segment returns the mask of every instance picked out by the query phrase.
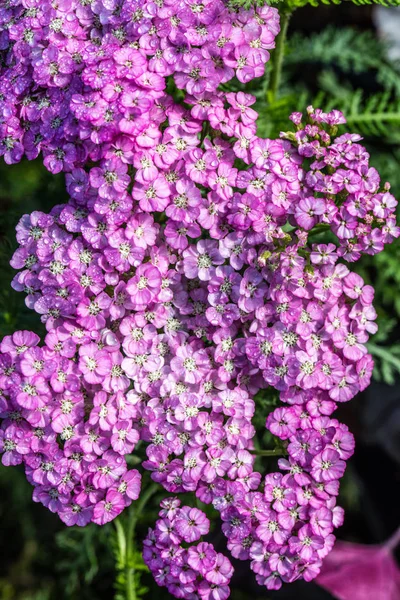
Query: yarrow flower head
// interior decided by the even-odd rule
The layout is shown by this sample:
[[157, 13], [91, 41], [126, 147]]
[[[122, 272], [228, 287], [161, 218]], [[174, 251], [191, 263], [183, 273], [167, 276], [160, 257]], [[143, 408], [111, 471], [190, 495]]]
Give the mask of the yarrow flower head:
[[[42, 154], [46, 167], [53, 173], [64, 171], [71, 174], [69, 189], [77, 197], [81, 197], [89, 177], [80, 170], [90, 161], [103, 160], [102, 166], [93, 168], [89, 174], [90, 183], [104, 200], [117, 199], [126, 189], [129, 179], [126, 166], [134, 157], [146, 167], [146, 182], [155, 168], [175, 161], [182, 149], [192, 146], [197, 125], [185, 123], [184, 113], [176, 115], [171, 125], [179, 125], [178, 135], [167, 129], [164, 136], [160, 128], [165, 108], [171, 105], [171, 98], [166, 95], [166, 79], [172, 76], [177, 87], [190, 94], [198, 113], [211, 107], [213, 95], [220, 84], [227, 83], [235, 76], [243, 83], [262, 75], [279, 28], [278, 10], [270, 7], [233, 11], [221, 0], [167, 0], [155, 3], [150, 1], [85, 2], [52, 3], [46, 0], [39, 5], [13, 0], [0, 8], [1, 61], [0, 66], [0, 153], [8, 164], [18, 162], [25, 154], [30, 160]], [[243, 115], [245, 125], [254, 118], [254, 112], [247, 104], [252, 101], [241, 93], [238, 102], [233, 101], [233, 115]], [[149, 148], [158, 148], [153, 160], [147, 156]], [[162, 186], [159, 181], [154, 187], [154, 194]]]
[[194, 546], [194, 542], [199, 542], [201, 536], [207, 534], [209, 530], [209, 522], [204, 513], [198, 509], [187, 506], [181, 507], [179, 499], [169, 498], [161, 503], [160, 519], [156, 523], [154, 530], [150, 529], [144, 543], [143, 558], [153, 575], [158, 585], [166, 587], [171, 594], [179, 598], [188, 597], [196, 597], [206, 600], [225, 600], [230, 594], [229, 583], [233, 573], [233, 568], [229, 560], [222, 553], [217, 553], [211, 543], [201, 541]]
[[[275, 590], [285, 582], [316, 577], [334, 541], [333, 530], [342, 523], [343, 511], [336, 503], [340, 479], [355, 445], [352, 434], [332, 416], [339, 402], [346, 402], [368, 386], [374, 364], [365, 344], [376, 329], [372, 288], [346, 266], [364, 254], [375, 254], [400, 234], [394, 215], [396, 203], [388, 184], [382, 184], [358, 135], [337, 133], [345, 118], [337, 111], [326, 113], [309, 106], [306, 117], [291, 115], [296, 131], [282, 133], [279, 139], [267, 140], [257, 137], [255, 98], [243, 92], [224, 94], [217, 87], [236, 76], [242, 83], [261, 75], [279, 29], [277, 10], [267, 7], [231, 12], [223, 1], [131, 2], [46, 5], [28, 9], [18, 0], [1, 9], [3, 66], [0, 75], [2, 151], [8, 163], [41, 155], [51, 172], [65, 171], [70, 200], [46, 213], [25, 214], [17, 227], [18, 247], [10, 263], [18, 271], [11, 285], [26, 294], [26, 304], [40, 314], [47, 331], [43, 342], [33, 333], [23, 331], [4, 338], [0, 346], [0, 448], [4, 465], [23, 464], [37, 500], [70, 525], [105, 524], [140, 495], [141, 473], [128, 467], [127, 456], [145, 451], [141, 467], [170, 494], [189, 492], [219, 512], [229, 551], [237, 559], [248, 560], [259, 584]], [[230, 561], [200, 537], [208, 534], [209, 522], [205, 514], [174, 499], [162, 501], [160, 518], [145, 540], [144, 559], [158, 582], [176, 596], [220, 600], [229, 596]], [[281, 404], [266, 417], [266, 425], [284, 452], [278, 471], [264, 476], [254, 470], [255, 398], [269, 387], [275, 388]], [[165, 91], [167, 77], [172, 77], [186, 100], [179, 105]], [[316, 242], [316, 233], [330, 231], [329, 243]]]

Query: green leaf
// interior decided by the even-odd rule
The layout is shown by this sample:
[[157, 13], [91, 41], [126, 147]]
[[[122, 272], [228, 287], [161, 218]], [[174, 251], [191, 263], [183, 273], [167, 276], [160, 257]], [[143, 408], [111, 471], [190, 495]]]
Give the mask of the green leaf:
[[374, 343], [368, 343], [367, 346], [369, 351], [375, 359], [375, 365], [374, 376], [377, 380], [381, 380], [389, 385], [393, 385], [400, 375], [400, 343], [389, 347], [380, 346]]
[[373, 72], [377, 82], [381, 85], [383, 89], [395, 91], [400, 94], [400, 61], [393, 61], [388, 58], [389, 46], [377, 38], [375, 32], [367, 30], [363, 31], [349, 27], [338, 28], [333, 26], [329, 26], [320, 32], [307, 36], [300, 33], [294, 34], [289, 40], [285, 66], [291, 69], [299, 70], [299, 63], [318, 63], [324, 67], [333, 66], [338, 67], [342, 72], [350, 75], [368, 72]]

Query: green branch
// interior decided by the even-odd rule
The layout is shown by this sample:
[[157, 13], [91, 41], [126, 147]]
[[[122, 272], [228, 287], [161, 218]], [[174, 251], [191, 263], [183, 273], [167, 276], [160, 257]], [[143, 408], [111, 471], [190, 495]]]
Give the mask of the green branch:
[[250, 452], [254, 455], [259, 456], [272, 457], [281, 456], [285, 456], [288, 454], [287, 453], [284, 449], [280, 448], [275, 448], [277, 449], [269, 450], [250, 450]]
[[287, 36], [288, 27], [292, 11], [285, 8], [280, 14], [280, 32], [276, 39], [276, 45], [271, 54], [271, 58], [272, 70], [267, 92], [267, 100], [269, 104], [273, 104], [276, 100], [278, 95], [281, 80], [281, 76], [283, 61], [285, 50], [285, 44]]
[[[131, 504], [128, 510], [128, 518], [123, 520], [119, 518], [115, 520], [118, 548], [118, 559], [117, 570], [124, 572], [125, 592], [125, 600], [139, 600], [136, 589], [135, 574], [136, 569], [135, 560], [135, 531], [138, 520], [149, 501], [159, 487], [155, 482], [147, 488], [141, 495], [139, 500]], [[143, 570], [140, 566], [137, 570]]]

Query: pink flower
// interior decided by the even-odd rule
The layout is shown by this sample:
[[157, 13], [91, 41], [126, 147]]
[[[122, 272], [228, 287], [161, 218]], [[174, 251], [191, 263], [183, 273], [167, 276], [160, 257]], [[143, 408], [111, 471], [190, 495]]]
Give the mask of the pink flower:
[[312, 476], [319, 482], [328, 482], [342, 477], [344, 473], [346, 466], [345, 462], [340, 459], [339, 453], [332, 449], [326, 448], [323, 452], [314, 457], [312, 461]]
[[96, 504], [94, 508], [93, 515], [93, 521], [99, 525], [103, 525], [108, 522], [112, 520], [122, 512], [125, 507], [125, 505], [122, 494], [110, 488], [107, 492], [105, 499]]
[[145, 264], [139, 266], [136, 270], [135, 276], [128, 281], [126, 289], [136, 310], [144, 309], [151, 302], [156, 300], [157, 295], [160, 291], [161, 287], [161, 275], [157, 267], [150, 264]]
[[189, 542], [197, 541], [202, 535], [206, 535], [209, 531], [210, 523], [208, 519], [203, 512], [195, 508], [185, 507], [181, 510], [175, 522], [176, 531], [182, 538], [185, 542]]
[[79, 368], [84, 378], [88, 383], [97, 384], [102, 382], [109, 371], [111, 363], [111, 360], [108, 352], [99, 350], [96, 344], [89, 344], [80, 347], [79, 352], [80, 357], [79, 364]]
[[136, 500], [139, 496], [141, 488], [141, 475], [135, 468], [126, 472], [122, 477], [118, 486], [118, 492], [127, 497], [126, 504], [129, 504], [131, 500]]
[[296, 207], [295, 217], [298, 224], [306, 230], [310, 230], [318, 221], [320, 216], [323, 215], [326, 206], [324, 200], [317, 198], [310, 197], [305, 199], [301, 200]]

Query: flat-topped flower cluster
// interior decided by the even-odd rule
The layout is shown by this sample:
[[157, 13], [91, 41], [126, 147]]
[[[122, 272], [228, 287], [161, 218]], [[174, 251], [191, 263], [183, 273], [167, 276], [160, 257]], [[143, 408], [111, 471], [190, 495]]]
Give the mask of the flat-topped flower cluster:
[[[373, 289], [345, 265], [365, 254], [375, 254], [400, 234], [394, 215], [396, 203], [388, 184], [383, 184], [357, 134], [337, 134], [345, 119], [338, 110], [327, 114], [309, 107], [306, 115], [292, 114], [296, 131], [272, 140], [258, 138], [254, 96], [242, 92], [225, 94], [216, 88], [234, 76], [243, 81], [261, 74], [279, 28], [277, 12], [269, 7], [232, 13], [220, 2], [147, 2], [139, 9], [137, 2], [95, 2], [83, 6], [71, 0], [54, 6], [12, 1], [0, 14], [5, 26], [0, 38], [5, 58], [0, 80], [3, 91], [3, 145], [9, 163], [42, 152], [46, 166], [54, 172], [65, 170], [70, 201], [47, 214], [36, 212], [24, 216], [17, 227], [18, 248], [11, 263], [18, 271], [12, 287], [26, 293], [26, 304], [40, 314], [48, 332], [43, 343], [31, 332], [17, 332], [2, 341], [0, 363], [1, 445], [4, 465], [24, 463], [35, 497], [68, 524], [108, 523], [140, 495], [141, 473], [128, 467], [126, 457], [145, 445], [146, 457], [141, 466], [171, 494], [190, 492], [219, 511], [231, 554], [250, 562], [259, 583], [271, 589], [300, 578], [313, 579], [334, 542], [333, 529], [342, 523], [343, 511], [336, 503], [340, 480], [354, 446], [353, 435], [331, 415], [339, 403], [349, 400], [368, 386], [374, 364], [364, 344], [376, 330]], [[184, 543], [196, 541], [209, 530], [205, 515], [172, 499], [163, 503], [159, 521], [145, 543], [145, 559], [158, 582], [179, 598], [220, 600], [229, 596], [230, 562], [204, 541], [187, 550]], [[281, 402], [265, 422], [287, 456], [279, 461], [280, 471], [263, 477], [255, 469], [255, 395], [270, 386], [278, 390]], [[184, 94], [180, 105], [164, 92], [170, 74]], [[28, 141], [40, 132], [33, 154]], [[66, 60], [72, 49], [82, 58]]]
[[[220, 84], [226, 83], [235, 76], [243, 83], [262, 75], [279, 28], [278, 10], [268, 7], [232, 12], [222, 0], [62, 0], [58, 2], [30, 0], [8, 0], [0, 9], [0, 153], [8, 163], [18, 162], [24, 154], [30, 159], [42, 155], [47, 168], [53, 173], [85, 167], [89, 161], [118, 157], [123, 165], [131, 162], [134, 153], [154, 145], [167, 146], [159, 155], [162, 162], [174, 150], [174, 138], [162, 134], [160, 127], [164, 113], [162, 105], [171, 102], [166, 95], [168, 77], [173, 77], [176, 86], [193, 96], [193, 103], [207, 101]], [[122, 182], [115, 190], [123, 193], [124, 187]], [[82, 173], [78, 169], [73, 176], [79, 179]]]
[[[143, 557], [158, 584], [163, 586], [167, 585], [171, 594], [179, 598], [193, 597], [195, 590], [199, 598], [206, 600], [222, 599], [229, 597], [229, 583], [233, 573], [233, 568], [229, 560], [222, 553], [217, 553], [211, 543], [201, 541], [197, 545], [192, 544], [209, 532], [210, 524], [209, 520], [201, 510], [187, 506], [180, 507], [180, 500], [176, 498], [169, 498], [161, 502], [161, 510], [154, 530], [150, 529], [147, 537], [144, 542]], [[183, 546], [189, 544], [188, 548]]]
[[[384, 244], [398, 234], [391, 215], [396, 202], [371, 167], [357, 137], [345, 134], [332, 140], [329, 133], [343, 117], [334, 111], [328, 115], [309, 109], [308, 124], [287, 139], [259, 140], [250, 124], [248, 155], [244, 157], [241, 144], [219, 135], [216, 122], [205, 139], [196, 136], [184, 156], [163, 168], [137, 166], [129, 210], [109, 208], [104, 214], [102, 200], [92, 189], [85, 196], [53, 209], [50, 215], [35, 213], [22, 219], [16, 231], [20, 245], [11, 263], [20, 270], [12, 285], [27, 293], [27, 304], [40, 313], [48, 331], [42, 348], [37, 337], [24, 331], [2, 341], [3, 437], [4, 461], [9, 464], [25, 461], [28, 479], [35, 485], [35, 496], [68, 523], [107, 522], [139, 495], [139, 471], [127, 469], [125, 455], [132, 453], [140, 439], [147, 444], [144, 466], [169, 493], [192, 491], [205, 503], [212, 503], [221, 513], [229, 548], [235, 557], [249, 559], [260, 583], [275, 588], [283, 581], [314, 577], [333, 542], [332, 529], [342, 521], [342, 510], [336, 506], [338, 481], [353, 450], [353, 438], [346, 427], [331, 416], [338, 402], [347, 401], [369, 384], [373, 364], [364, 344], [376, 330], [372, 288], [337, 259], [354, 259], [361, 252], [375, 252], [371, 239]], [[272, 473], [263, 478], [253, 468], [255, 393], [268, 386], [276, 387], [284, 404], [269, 415], [266, 427], [284, 442], [289, 457], [278, 462], [284, 473]], [[317, 225], [329, 225], [336, 234], [338, 244], [312, 244]], [[336, 194], [317, 191], [339, 177], [346, 181], [359, 175], [359, 192], [351, 192], [337, 182]], [[240, 94], [229, 97], [230, 106], [253, 100]], [[339, 213], [352, 210], [354, 219], [341, 226]], [[199, 122], [185, 110], [185, 127]], [[162, 180], [163, 199], [155, 193], [157, 180]], [[194, 582], [186, 582], [185, 594], [194, 593]], [[175, 574], [166, 584], [176, 590]], [[240, 119], [242, 109], [226, 119]], [[319, 158], [310, 162], [312, 150]], [[234, 167], [240, 157], [244, 167]]]

